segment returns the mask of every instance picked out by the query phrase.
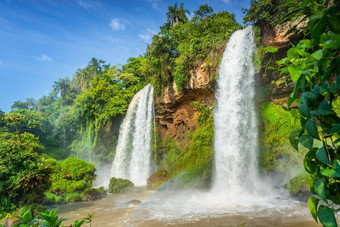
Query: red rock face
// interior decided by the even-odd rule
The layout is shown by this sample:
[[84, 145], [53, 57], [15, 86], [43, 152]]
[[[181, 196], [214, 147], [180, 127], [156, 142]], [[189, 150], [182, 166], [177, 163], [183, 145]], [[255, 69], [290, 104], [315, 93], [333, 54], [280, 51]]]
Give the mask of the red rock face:
[[[308, 21], [305, 21], [297, 25], [299, 22], [301, 20], [296, 20], [296, 21], [292, 23], [288, 22], [282, 23], [284, 24], [276, 25], [273, 29], [270, 25], [264, 24], [260, 24], [262, 36], [261, 39], [261, 44], [264, 46], [273, 46], [280, 49], [280, 48], [284, 48], [290, 46], [291, 41], [293, 43], [296, 38], [296, 34], [305, 27], [307, 26]], [[291, 28], [297, 24], [296, 31], [287, 35], [285, 35]]]
[[211, 80], [211, 75], [216, 73], [216, 69], [209, 70], [204, 62], [203, 64], [196, 69], [190, 71], [190, 76], [189, 81], [185, 88], [182, 91], [178, 92], [175, 82], [165, 89], [162, 96], [156, 97], [155, 106], [156, 111], [155, 115], [156, 127], [158, 135], [162, 138], [170, 138], [175, 139], [179, 142], [183, 140], [185, 131], [190, 130], [195, 130], [197, 127], [197, 118], [199, 114], [198, 110], [191, 104], [193, 101], [197, 101], [201, 103], [209, 106], [212, 108], [215, 100], [214, 91], [214, 80]]
[[156, 190], [165, 183], [169, 180], [169, 174], [165, 169], [161, 169], [159, 170], [150, 176], [147, 180], [147, 186], [148, 190]]

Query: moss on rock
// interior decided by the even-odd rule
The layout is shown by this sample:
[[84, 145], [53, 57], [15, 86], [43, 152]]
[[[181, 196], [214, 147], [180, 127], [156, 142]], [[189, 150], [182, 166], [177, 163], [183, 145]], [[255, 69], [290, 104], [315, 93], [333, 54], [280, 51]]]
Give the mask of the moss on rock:
[[116, 178], [114, 177], [110, 179], [110, 182], [108, 192], [111, 193], [118, 193], [127, 192], [131, 191], [132, 188], [134, 188], [134, 184], [130, 181], [126, 179]]
[[289, 136], [292, 130], [295, 128], [301, 127], [299, 121], [293, 116], [297, 114], [297, 110], [288, 111], [276, 104], [270, 102], [268, 103], [264, 103], [261, 107], [261, 115], [263, 123], [261, 134], [262, 140], [260, 156], [260, 165], [264, 170], [291, 174], [296, 171], [297, 166], [302, 166], [302, 162], [306, 149], [301, 147], [301, 151], [297, 152], [291, 145], [289, 140]]
[[159, 169], [159, 170], [150, 176], [147, 180], [147, 188], [150, 190], [156, 190], [164, 184], [169, 180], [169, 173], [164, 169]]

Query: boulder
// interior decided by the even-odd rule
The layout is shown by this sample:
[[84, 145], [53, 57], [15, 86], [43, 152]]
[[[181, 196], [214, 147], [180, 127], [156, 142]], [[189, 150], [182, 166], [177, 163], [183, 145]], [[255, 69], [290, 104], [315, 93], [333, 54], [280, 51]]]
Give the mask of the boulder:
[[84, 196], [82, 200], [85, 201], [90, 201], [97, 200], [99, 199], [104, 198], [105, 194], [104, 188], [102, 187], [100, 188], [94, 188], [88, 189], [85, 191], [86, 195]]
[[116, 193], [114, 194], [125, 192], [129, 192], [134, 188], [134, 184], [130, 181], [126, 179], [116, 178], [114, 177], [110, 179], [110, 182], [108, 192], [111, 193]]
[[129, 201], [125, 204], [133, 205], [137, 205], [141, 204], [141, 201], [139, 200], [134, 199]]
[[159, 169], [159, 170], [150, 176], [147, 180], [147, 189], [150, 190], [156, 190], [169, 180], [169, 173], [164, 169]]

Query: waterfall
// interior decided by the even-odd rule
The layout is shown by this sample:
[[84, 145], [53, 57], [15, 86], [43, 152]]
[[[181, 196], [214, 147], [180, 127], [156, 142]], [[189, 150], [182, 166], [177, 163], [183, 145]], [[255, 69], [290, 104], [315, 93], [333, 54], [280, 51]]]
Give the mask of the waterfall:
[[254, 77], [255, 70], [252, 62], [255, 46], [252, 26], [248, 26], [246, 29], [236, 31], [230, 38], [223, 56], [219, 70], [217, 97], [217, 105], [215, 111], [215, 139], [214, 143], [215, 155], [215, 165], [216, 169], [213, 190], [220, 191], [222, 190], [230, 196], [247, 195], [256, 193], [260, 187], [259, 184], [257, 156], [258, 150], [257, 140], [258, 134], [254, 100], [255, 96]]
[[137, 186], [141, 186], [146, 185], [146, 181], [151, 173], [151, 145], [153, 109], [153, 87], [149, 84], [136, 94], [131, 101], [127, 110], [126, 115], [121, 126], [119, 134], [115, 157], [111, 169], [111, 175], [114, 177], [128, 179], [133, 182]]

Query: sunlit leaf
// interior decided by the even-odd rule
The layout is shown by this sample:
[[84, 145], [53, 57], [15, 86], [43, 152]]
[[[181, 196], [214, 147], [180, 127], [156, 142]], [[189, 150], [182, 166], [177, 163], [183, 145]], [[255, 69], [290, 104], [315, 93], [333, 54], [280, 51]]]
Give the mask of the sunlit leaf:
[[326, 195], [324, 181], [323, 179], [320, 179], [314, 183], [314, 188], [316, 193], [324, 202], [328, 203]]
[[313, 56], [316, 60], [320, 60], [322, 57], [322, 52], [323, 54], [322, 50], [318, 50], [316, 51], [312, 54], [312, 58]]
[[278, 50], [279, 49], [271, 46], [269, 46], [264, 48], [263, 49], [271, 53], [276, 53]]
[[328, 177], [340, 177], [340, 174], [335, 171], [336, 170], [330, 169], [324, 169], [320, 171], [321, 174]]
[[312, 215], [312, 216], [316, 222], [318, 222], [317, 215], [317, 211], [319, 200], [318, 198], [311, 196], [310, 198], [309, 196], [308, 202], [309, 208]]

